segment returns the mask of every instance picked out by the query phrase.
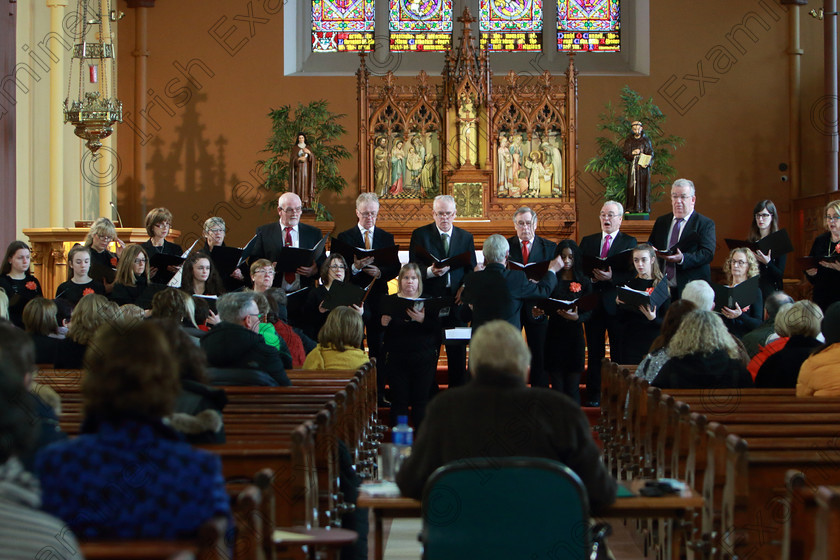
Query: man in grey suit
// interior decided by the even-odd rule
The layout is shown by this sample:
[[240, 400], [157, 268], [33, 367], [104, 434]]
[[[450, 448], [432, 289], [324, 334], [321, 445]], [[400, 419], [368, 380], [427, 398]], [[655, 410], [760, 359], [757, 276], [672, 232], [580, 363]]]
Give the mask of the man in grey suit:
[[[536, 212], [524, 205], [515, 211], [513, 218], [516, 235], [508, 238], [510, 247], [509, 260], [523, 264], [536, 263], [553, 259], [557, 243], [536, 235], [538, 218]], [[546, 315], [535, 319], [532, 313], [533, 306], [525, 302], [522, 307], [521, 314], [521, 322], [525, 329], [527, 342], [532, 356], [530, 375], [530, 384], [534, 386], [549, 387], [549, 381], [544, 368], [544, 349], [548, 323]]]

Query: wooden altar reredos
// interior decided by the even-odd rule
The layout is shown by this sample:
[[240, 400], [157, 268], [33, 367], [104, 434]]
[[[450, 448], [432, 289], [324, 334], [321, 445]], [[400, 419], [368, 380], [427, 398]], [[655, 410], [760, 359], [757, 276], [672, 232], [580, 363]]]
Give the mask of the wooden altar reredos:
[[[359, 112], [359, 179], [361, 192], [376, 192], [380, 197], [379, 226], [393, 233], [399, 243], [407, 245], [412, 230], [432, 220], [431, 199], [437, 194], [449, 194], [456, 198], [458, 213], [457, 225], [474, 233], [478, 245], [491, 233], [513, 234], [513, 211], [527, 205], [538, 213], [540, 235], [555, 238], [576, 238], [576, 127], [577, 73], [572, 55], [565, 73], [558, 77], [545, 70], [535, 76], [509, 72], [502, 81], [494, 83], [490, 65], [492, 55], [477, 49], [471, 26], [475, 20], [466, 8], [459, 20], [463, 27], [458, 48], [447, 52], [441, 79], [433, 81], [423, 70], [413, 80], [400, 80], [390, 71], [380, 78], [372, 78], [362, 55], [357, 77]], [[522, 175], [535, 172], [532, 161], [514, 162], [525, 166], [513, 180], [523, 184], [522, 189], [514, 188], [505, 173], [511, 174], [507, 148], [508, 140], [531, 148], [530, 159], [551, 161], [544, 174], [548, 181], [553, 171], [555, 179], [546, 189], [526, 188]], [[415, 181], [414, 187], [403, 183], [401, 173]]]

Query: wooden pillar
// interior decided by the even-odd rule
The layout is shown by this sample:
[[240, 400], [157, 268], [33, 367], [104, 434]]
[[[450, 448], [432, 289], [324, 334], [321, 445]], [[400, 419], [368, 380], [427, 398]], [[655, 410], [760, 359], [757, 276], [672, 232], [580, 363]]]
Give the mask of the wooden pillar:
[[[17, 229], [16, 215], [16, 89], [13, 87], [4, 92], [0, 92], [0, 240], [10, 241], [15, 238]], [[8, 76], [13, 73], [16, 62], [16, 16], [17, 4], [12, 0], [8, 0], [4, 5], [0, 27], [0, 75]]]
[[[50, 95], [49, 102], [50, 122], [49, 161], [50, 227], [60, 227], [64, 225], [64, 210], [65, 206], [64, 195], [64, 152], [63, 135], [64, 131], [63, 108], [63, 102], [67, 93], [63, 90], [67, 75], [63, 57], [54, 58], [50, 57]], [[66, 0], [47, 0], [47, 5], [50, 10], [50, 32], [62, 36], [64, 32], [62, 22], [67, 4]]]
[[826, 99], [833, 100], [828, 105], [828, 113], [824, 115], [824, 123], [830, 123], [831, 133], [826, 135], [825, 143], [826, 157], [826, 192], [836, 192], [838, 188], [838, 81], [837, 73], [838, 69], [837, 0], [825, 0], [824, 5], [825, 14], [824, 19], [824, 78]]
[[800, 17], [801, 11], [799, 5], [790, 5], [788, 9], [789, 17], [789, 129], [789, 175], [791, 183], [790, 193], [792, 198], [801, 197], [801, 181], [802, 177], [801, 162], [801, 60], [803, 53], [800, 41]]
[[141, 118], [141, 111], [145, 109], [147, 104], [148, 76], [147, 64], [150, 53], [148, 46], [148, 9], [154, 7], [156, 0], [128, 0], [128, 7], [135, 9], [135, 47], [131, 54], [135, 58], [134, 75], [134, 107], [132, 112], [137, 130], [133, 130], [133, 171], [136, 197], [139, 201], [140, 216], [145, 216], [147, 209], [147, 202], [149, 197], [147, 192], [146, 167], [147, 150], [145, 146], [146, 138], [146, 118]]

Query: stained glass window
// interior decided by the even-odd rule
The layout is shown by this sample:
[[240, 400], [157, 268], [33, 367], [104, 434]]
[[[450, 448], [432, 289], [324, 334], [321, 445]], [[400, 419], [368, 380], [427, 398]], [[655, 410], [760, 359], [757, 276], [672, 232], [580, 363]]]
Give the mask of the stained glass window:
[[540, 51], [542, 47], [542, 27], [543, 11], [542, 0], [480, 0], [479, 16], [480, 48], [492, 51]]
[[452, 0], [390, 0], [389, 30], [390, 34], [390, 48], [391, 52], [428, 51], [445, 51], [450, 49], [451, 45], [452, 23]]
[[619, 0], [557, 0], [558, 15], [557, 24], [558, 32], [558, 50], [563, 51], [616, 52], [620, 50], [620, 19]]
[[353, 52], [373, 50], [375, 21], [374, 16], [374, 0], [312, 0], [312, 51], [317, 53], [330, 52]]

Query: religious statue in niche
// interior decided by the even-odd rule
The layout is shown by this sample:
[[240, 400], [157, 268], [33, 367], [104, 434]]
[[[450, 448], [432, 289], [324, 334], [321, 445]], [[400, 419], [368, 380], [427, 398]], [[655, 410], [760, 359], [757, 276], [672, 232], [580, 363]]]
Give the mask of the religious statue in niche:
[[374, 171], [374, 189], [381, 198], [429, 198], [439, 194], [439, 187], [436, 163], [437, 159], [437, 133], [412, 133], [406, 141], [400, 133], [389, 136], [378, 136], [374, 143], [373, 159]]
[[629, 163], [626, 193], [626, 211], [632, 213], [650, 213], [650, 171], [653, 154], [652, 143], [643, 130], [643, 122], [636, 120], [631, 125], [631, 134], [625, 139], [622, 151], [624, 157]]
[[478, 159], [477, 116], [473, 95], [462, 91], [459, 98], [458, 114], [459, 124], [459, 161], [460, 165], [474, 165]]
[[297, 144], [292, 147], [290, 159], [289, 176], [289, 191], [297, 194], [300, 198], [304, 208], [311, 208], [314, 197], [316, 185], [316, 159], [313, 153], [306, 144], [306, 136], [303, 132], [299, 132], [297, 138]]
[[504, 197], [526, 197], [545, 198], [562, 196], [563, 188], [563, 165], [560, 147], [562, 141], [558, 133], [552, 131], [547, 134], [536, 132], [529, 141], [527, 134], [520, 132], [503, 132], [499, 135], [496, 160], [497, 196]]

